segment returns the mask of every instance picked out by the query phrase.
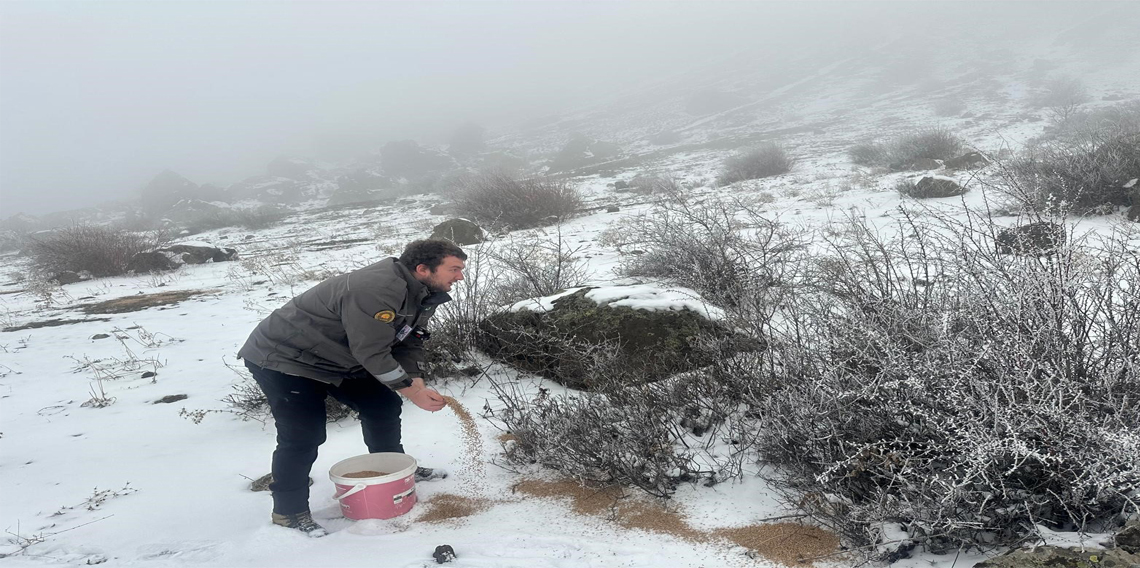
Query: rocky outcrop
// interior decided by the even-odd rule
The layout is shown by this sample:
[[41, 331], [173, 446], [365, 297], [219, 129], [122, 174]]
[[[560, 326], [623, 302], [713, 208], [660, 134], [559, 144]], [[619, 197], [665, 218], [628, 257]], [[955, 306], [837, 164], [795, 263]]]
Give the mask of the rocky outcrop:
[[975, 169], [986, 165], [990, 162], [983, 155], [977, 152], [970, 152], [944, 162], [945, 167], [952, 169]]
[[747, 346], [722, 325], [689, 308], [671, 309], [646, 309], [637, 307], [639, 302], [624, 302], [611, 292], [622, 287], [607, 288], [607, 299], [592, 299], [591, 292], [595, 288], [585, 288], [552, 300], [546, 305], [537, 300], [518, 304], [510, 310], [495, 313], [480, 323], [477, 341], [481, 349], [493, 358], [575, 388], [591, 389], [592, 366], [597, 364], [596, 355], [608, 349], [618, 349], [623, 368], [633, 382], [653, 381], [708, 365], [715, 355], [702, 346], [701, 338], [724, 338], [727, 345], [739, 340], [739, 349], [760, 347], [755, 345]]
[[1112, 568], [1129, 568], [1140, 565], [1140, 555], [1120, 549], [1108, 550], [1065, 548], [1050, 546], [1040, 546], [1033, 549], [1017, 549], [975, 565], [975, 568], [1089, 568], [1093, 567]]
[[996, 238], [996, 251], [1001, 254], [1030, 255], [1046, 255], [1052, 253], [1066, 242], [1066, 228], [1059, 224], [1046, 221], [1042, 221], [1022, 226], [1005, 229], [999, 232]]
[[475, 223], [465, 219], [457, 218], [445, 221], [435, 226], [432, 233], [431, 238], [436, 239], [445, 239], [451, 241], [460, 246], [482, 243], [486, 239], [483, 230]]

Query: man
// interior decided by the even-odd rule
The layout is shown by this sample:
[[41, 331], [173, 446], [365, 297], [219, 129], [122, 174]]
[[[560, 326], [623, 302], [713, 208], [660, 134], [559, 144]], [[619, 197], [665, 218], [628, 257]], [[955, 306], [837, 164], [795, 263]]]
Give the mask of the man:
[[[327, 533], [312, 519], [308, 503], [310, 470], [317, 457], [317, 447], [326, 440], [325, 399], [329, 394], [359, 413], [368, 452], [403, 452], [400, 428], [401, 395], [422, 409], [435, 413], [447, 404], [438, 392], [425, 386], [422, 378], [423, 342], [429, 335], [424, 328], [438, 306], [452, 299], [447, 293], [463, 276], [466, 254], [450, 241], [422, 240], [409, 243], [399, 258], [390, 258], [320, 283], [273, 312], [256, 327], [239, 353], [268, 400], [277, 429], [277, 444], [272, 460], [273, 523], [319, 536]], [[447, 476], [439, 470], [418, 467], [415, 478], [420, 481]]]

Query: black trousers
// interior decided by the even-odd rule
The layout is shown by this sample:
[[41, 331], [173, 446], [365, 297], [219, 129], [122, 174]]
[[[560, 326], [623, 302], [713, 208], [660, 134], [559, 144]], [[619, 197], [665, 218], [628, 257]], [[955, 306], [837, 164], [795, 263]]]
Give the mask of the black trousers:
[[325, 400], [329, 394], [358, 413], [362, 423], [363, 437], [369, 452], [402, 452], [400, 416], [402, 401], [399, 395], [373, 378], [345, 378], [339, 386], [263, 368], [246, 361], [245, 364], [266, 396], [276, 425], [277, 445], [272, 457], [272, 470], [273, 481], [270, 485], [274, 503], [273, 513], [293, 514], [309, 510], [309, 474], [318, 454], [318, 446], [326, 440], [326, 419]]

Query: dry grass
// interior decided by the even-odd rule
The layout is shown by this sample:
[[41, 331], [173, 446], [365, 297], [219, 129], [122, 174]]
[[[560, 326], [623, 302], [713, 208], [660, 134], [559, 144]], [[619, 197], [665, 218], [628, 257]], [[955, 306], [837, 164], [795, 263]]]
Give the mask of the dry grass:
[[714, 535], [724, 538], [738, 545], [749, 549], [771, 560], [789, 566], [811, 565], [810, 559], [832, 554], [839, 549], [840, 541], [838, 536], [821, 528], [793, 523], [770, 523], [714, 531]]
[[775, 562], [790, 566], [811, 565], [811, 559], [831, 554], [839, 550], [840, 540], [837, 535], [820, 528], [792, 523], [761, 524], [729, 529], [703, 531], [689, 526], [680, 514], [655, 503], [630, 495], [619, 486], [592, 487], [584, 486], [573, 480], [546, 481], [542, 480], [525, 480], [513, 486], [515, 491], [532, 497], [569, 499], [574, 512], [584, 515], [604, 516], [626, 529], [637, 529], [674, 536], [694, 542], [707, 542], [717, 539], [724, 539], [749, 549]]
[[419, 516], [417, 520], [429, 523], [439, 523], [450, 520], [465, 518], [488, 509], [492, 503], [485, 499], [444, 493], [433, 495], [425, 504], [427, 509], [425, 513]]
[[193, 290], [173, 291], [150, 294], [141, 294], [114, 299], [96, 303], [79, 305], [78, 307], [88, 314], [102, 314], [123, 313], [143, 310], [152, 307], [175, 304], [179, 302], [204, 293], [205, 291]]
[[514, 490], [531, 496], [545, 498], [570, 498], [574, 512], [582, 515], [605, 516], [625, 528], [636, 529], [665, 534], [700, 542], [707, 540], [707, 535], [688, 526], [680, 515], [655, 503], [651, 503], [629, 495], [620, 486], [591, 487], [584, 486], [572, 480], [551, 481], [537, 480], [525, 480], [515, 486]]

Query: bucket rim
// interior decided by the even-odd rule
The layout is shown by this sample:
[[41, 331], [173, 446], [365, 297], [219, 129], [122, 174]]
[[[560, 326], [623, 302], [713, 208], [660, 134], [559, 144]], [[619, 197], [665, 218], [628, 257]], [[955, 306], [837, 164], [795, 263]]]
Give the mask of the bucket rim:
[[[353, 486], [358, 484], [369, 485], [378, 485], [400, 480], [413, 475], [418, 465], [417, 460], [409, 455], [396, 452], [379, 452], [354, 456], [338, 461], [330, 467], [329, 474], [330, 480], [339, 485]], [[411, 464], [400, 470], [382, 476], [359, 478], [348, 478], [332, 473], [348, 462], [362, 458], [374, 458], [376, 457], [395, 457], [410, 460]]]

